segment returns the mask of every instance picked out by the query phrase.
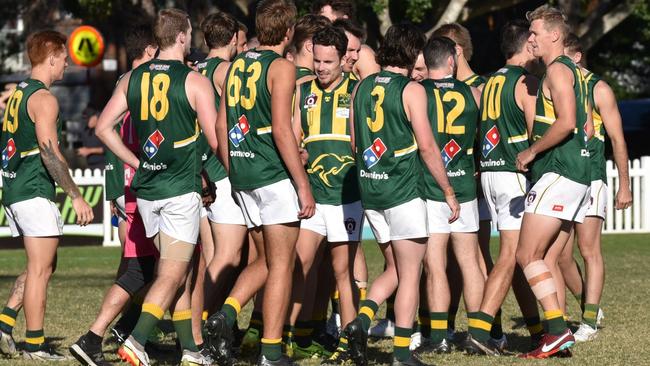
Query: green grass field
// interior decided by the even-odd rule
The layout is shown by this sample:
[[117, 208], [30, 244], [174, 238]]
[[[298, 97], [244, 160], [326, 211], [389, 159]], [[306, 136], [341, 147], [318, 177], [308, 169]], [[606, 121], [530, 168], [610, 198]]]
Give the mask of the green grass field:
[[[650, 365], [650, 342], [645, 331], [650, 323], [650, 314], [648, 310], [648, 295], [650, 291], [650, 283], [647, 279], [648, 262], [650, 258], [650, 235], [617, 235], [603, 237], [603, 248], [607, 265], [607, 278], [602, 303], [606, 316], [599, 338], [587, 344], [579, 344], [573, 348], [573, 358], [542, 361], [546, 364], [608, 365]], [[119, 250], [115, 248], [72, 247], [59, 250], [59, 264], [50, 286], [45, 331], [48, 342], [67, 355], [67, 349], [82, 333], [86, 332], [98, 309], [105, 290], [111, 285], [118, 261]], [[4, 302], [15, 278], [24, 268], [25, 259], [23, 250], [2, 250], [0, 254], [0, 300]], [[522, 351], [527, 347], [527, 331], [523, 327], [513, 295], [509, 294], [503, 309], [503, 324], [509, 340], [515, 350]], [[525, 361], [512, 357], [486, 358], [466, 356], [458, 352], [445, 356], [439, 356], [427, 360], [439, 365], [538, 365], [541, 361]], [[389, 339], [370, 343], [369, 357], [371, 364], [385, 364], [390, 362], [392, 343]], [[371, 279], [377, 276], [383, 265], [381, 255], [373, 243], [366, 241], [365, 246]], [[178, 360], [172, 352], [151, 356], [155, 364], [164, 365], [177, 364]], [[580, 318], [579, 306], [569, 295], [570, 316], [575, 326]], [[24, 334], [24, 318], [20, 313], [14, 335], [20, 347]], [[117, 362], [114, 345], [106, 345], [104, 349], [108, 360]], [[32, 364], [18, 359], [0, 360], [0, 365], [23, 365]], [[465, 329], [465, 317], [463, 312], [458, 318], [457, 328]], [[247, 316], [251, 309], [250, 304], [243, 313]], [[239, 325], [245, 326], [248, 320], [243, 318]], [[378, 316], [383, 318], [384, 310], [383, 305]], [[303, 364], [312, 365], [318, 363], [311, 361]], [[174, 342], [169, 338], [170, 346]], [[77, 364], [72, 362], [59, 364]]]

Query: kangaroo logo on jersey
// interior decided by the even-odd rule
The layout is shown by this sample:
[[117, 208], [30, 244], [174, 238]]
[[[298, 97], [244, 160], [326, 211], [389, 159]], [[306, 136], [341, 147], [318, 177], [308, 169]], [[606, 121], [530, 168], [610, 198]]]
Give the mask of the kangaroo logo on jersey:
[[337, 176], [341, 172], [348, 168], [349, 166], [354, 165], [354, 160], [351, 156], [347, 155], [340, 156], [333, 153], [324, 153], [317, 157], [311, 164], [307, 171], [310, 174], [317, 174], [322, 182], [329, 187], [333, 187], [333, 186], [329, 179], [333, 176]]
[[363, 155], [363, 159], [366, 166], [369, 169], [378, 163], [382, 156], [387, 150], [386, 146], [380, 138], [376, 138], [373, 143], [370, 147], [364, 150]]
[[11, 159], [15, 154], [16, 150], [15, 142], [14, 142], [13, 138], [11, 138], [7, 141], [7, 145], [5, 148], [2, 152], [2, 165], [3, 169], [7, 168]]
[[239, 119], [236, 125], [230, 130], [228, 135], [231, 142], [235, 147], [239, 146], [241, 142], [245, 140], [245, 136], [250, 132], [250, 126], [246, 116], [242, 115]]
[[452, 139], [445, 145], [441, 153], [443, 161], [446, 167], [460, 151], [461, 149], [460, 145], [453, 139]]
[[500, 141], [500, 135], [496, 125], [488, 130], [484, 137], [482, 147], [482, 154], [485, 159], [496, 147]]
[[163, 135], [159, 130], [155, 130], [148, 138], [144, 145], [143, 149], [148, 158], [151, 159], [156, 155], [159, 150], [160, 146], [165, 139]]

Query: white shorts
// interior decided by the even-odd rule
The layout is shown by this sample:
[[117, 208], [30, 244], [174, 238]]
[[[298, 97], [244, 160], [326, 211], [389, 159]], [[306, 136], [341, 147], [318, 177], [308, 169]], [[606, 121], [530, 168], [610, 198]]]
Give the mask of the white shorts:
[[23, 236], [30, 237], [38, 237], [61, 236], [63, 233], [63, 222], [59, 211], [55, 204], [48, 199], [40, 197], [36, 197], [30, 199], [14, 203], [8, 206], [5, 206], [5, 210], [11, 232], [13, 237]]
[[208, 220], [217, 224], [247, 225], [241, 208], [234, 200], [231, 185], [229, 180], [227, 177], [219, 181], [215, 182], [216, 188], [216, 199], [207, 209]]
[[116, 211], [116, 215], [118, 219], [118, 223], [121, 223], [127, 220], [127, 216], [125, 206], [125, 195], [122, 195], [112, 201], [115, 207]]
[[206, 207], [202, 205], [200, 209], [200, 219], [202, 219], [208, 217], [208, 209], [204, 208]]
[[160, 200], [151, 201], [139, 198], [137, 200], [137, 205], [145, 227], [147, 237], [153, 237], [161, 231], [173, 238], [192, 244], [196, 244], [199, 232], [200, 220], [200, 210], [202, 206], [202, 201], [200, 195], [195, 192], [191, 192], [182, 195]]
[[593, 181], [591, 183], [589, 206], [586, 213], [586, 216], [594, 216], [602, 218], [603, 220], [606, 219], [607, 206], [607, 202], [608, 188], [605, 182], [601, 180]]
[[298, 217], [299, 207], [298, 199], [296, 191], [293, 185], [289, 179], [285, 179], [280, 181], [266, 186], [251, 190], [234, 190], [235, 196], [242, 210], [247, 227], [251, 228], [264, 225], [269, 225], [290, 223], [299, 221]]
[[479, 199], [478, 197], [478, 210], [479, 220], [482, 221], [491, 221], [492, 219], [491, 212], [485, 198], [484, 197], [480, 197]]
[[460, 217], [454, 222], [449, 225], [448, 220], [451, 215], [451, 211], [446, 202], [441, 202], [429, 200], [426, 201], [428, 221], [429, 234], [447, 233], [456, 232], [462, 233], [471, 232], [477, 232], [479, 229], [479, 223], [478, 200], [474, 200], [460, 204]]
[[427, 210], [425, 201], [420, 198], [417, 198], [392, 208], [381, 210], [374, 210], [366, 209], [365, 213], [375, 237], [379, 244], [384, 244], [392, 240], [428, 238]]
[[341, 205], [316, 204], [316, 211], [313, 217], [301, 221], [301, 228], [312, 231], [326, 237], [328, 242], [332, 243], [343, 242], [359, 242], [363, 225], [363, 209], [360, 201], [355, 202]]
[[530, 188], [530, 182], [522, 173], [508, 172], [485, 172], [481, 173], [481, 182], [486, 202], [488, 206], [492, 216], [496, 222], [498, 230], [520, 230], [525, 207], [526, 198], [526, 194]]
[[583, 222], [588, 207], [590, 187], [573, 181], [554, 173], [545, 173], [531, 189], [526, 198], [525, 213], [539, 214], [558, 218], [562, 220], [573, 221], [581, 223]]

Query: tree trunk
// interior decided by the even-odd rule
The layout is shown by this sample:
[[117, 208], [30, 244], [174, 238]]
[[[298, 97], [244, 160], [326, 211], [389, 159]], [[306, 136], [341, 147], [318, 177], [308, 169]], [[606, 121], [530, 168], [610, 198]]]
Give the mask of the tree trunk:
[[461, 14], [461, 13], [467, 2], [467, 0], [450, 0], [448, 5], [438, 21], [435, 26], [425, 33], [429, 37], [436, 29], [445, 24], [456, 22]]
[[595, 45], [597, 41], [631, 15], [633, 11], [633, 5], [628, 2], [623, 2], [618, 5], [605, 14], [601, 16], [590, 24], [581, 24], [577, 31], [577, 35], [581, 37], [584, 50], [588, 50]]
[[377, 16], [380, 26], [380, 34], [383, 35], [385, 34], [392, 24], [390, 17], [389, 8], [387, 3], [383, 10], [379, 13], [378, 12]]

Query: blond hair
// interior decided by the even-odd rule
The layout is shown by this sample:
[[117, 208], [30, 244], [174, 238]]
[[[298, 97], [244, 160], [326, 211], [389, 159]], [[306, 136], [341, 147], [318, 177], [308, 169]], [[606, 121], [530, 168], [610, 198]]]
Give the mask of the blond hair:
[[544, 28], [549, 31], [552, 30], [559, 30], [564, 40], [570, 32], [570, 29], [565, 16], [560, 10], [547, 4], [539, 7], [532, 11], [527, 12], [526, 17], [531, 24], [535, 20], [542, 20], [544, 23]]

